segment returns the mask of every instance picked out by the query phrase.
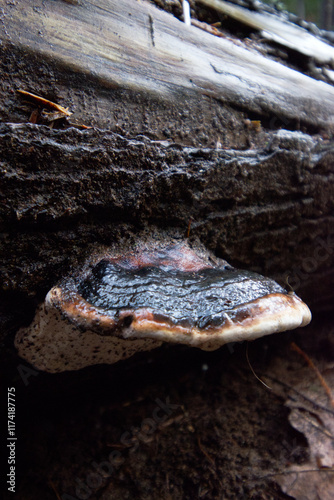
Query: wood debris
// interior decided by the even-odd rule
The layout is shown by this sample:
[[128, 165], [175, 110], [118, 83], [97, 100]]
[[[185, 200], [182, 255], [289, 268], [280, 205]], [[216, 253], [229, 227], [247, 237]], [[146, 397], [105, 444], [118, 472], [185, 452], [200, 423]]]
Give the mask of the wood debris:
[[34, 105], [38, 106], [30, 113], [29, 122], [35, 124], [44, 124], [53, 128], [55, 123], [61, 120], [65, 120], [68, 126], [84, 130], [92, 128], [93, 127], [67, 120], [73, 113], [69, 111], [69, 109], [42, 97], [24, 90], [18, 90], [16, 91]]
[[73, 114], [67, 110], [69, 108], [65, 108], [53, 102], [41, 97], [29, 92], [22, 90], [17, 90], [18, 94], [19, 93], [25, 97], [29, 100], [33, 102], [37, 105], [42, 108], [46, 108], [57, 111], [58, 112], [65, 116], [70, 116]]

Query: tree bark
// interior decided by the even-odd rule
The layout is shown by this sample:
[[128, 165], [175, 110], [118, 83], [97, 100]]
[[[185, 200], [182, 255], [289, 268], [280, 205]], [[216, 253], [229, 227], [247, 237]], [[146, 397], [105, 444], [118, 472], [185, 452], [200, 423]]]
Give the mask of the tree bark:
[[[236, 265], [256, 270], [283, 280], [289, 275], [291, 283], [312, 307], [328, 307], [333, 299], [333, 238], [328, 236], [333, 220], [333, 150], [330, 139], [334, 106], [333, 86], [309, 78], [226, 38], [218, 38], [193, 27], [187, 27], [175, 18], [143, 2], [83, 2], [77, 3], [28, 1], [24, 5], [3, 3], [1, 115], [3, 122], [16, 122], [1, 125], [1, 217], [2, 291], [42, 296], [49, 287], [98, 244], [109, 244], [126, 231], [153, 230], [158, 227], [185, 234], [191, 220], [191, 237], [199, 237], [208, 247]], [[57, 102], [75, 112], [71, 122], [95, 127], [90, 130], [56, 130], [36, 124], [25, 124], [35, 106], [15, 89], [27, 90]]]
[[323, 306], [332, 301], [332, 257], [333, 249], [332, 182], [333, 148], [299, 132], [275, 132], [266, 147], [246, 150], [183, 147], [179, 144], [151, 140], [141, 135], [130, 140], [111, 132], [98, 130], [80, 131], [73, 129], [55, 131], [42, 126], [6, 124], [0, 127], [1, 154], [3, 165], [1, 206], [2, 210], [3, 287], [9, 291], [18, 291], [30, 294], [43, 293], [72, 266], [99, 245], [107, 245], [120, 238], [126, 231], [133, 234], [145, 229], [154, 231], [159, 228], [185, 235], [190, 221], [190, 236], [200, 238], [211, 249], [235, 265], [256, 270], [283, 280], [287, 274], [292, 285], [314, 305]]

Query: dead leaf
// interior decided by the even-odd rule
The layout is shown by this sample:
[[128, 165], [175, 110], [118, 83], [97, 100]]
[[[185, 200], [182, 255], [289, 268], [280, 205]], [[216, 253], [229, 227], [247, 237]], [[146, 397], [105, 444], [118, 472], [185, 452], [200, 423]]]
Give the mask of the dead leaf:
[[[294, 386], [285, 404], [291, 409], [289, 420], [292, 426], [300, 432], [304, 434], [308, 442], [310, 453], [309, 462], [299, 466], [294, 465], [275, 478], [283, 492], [298, 500], [332, 500], [334, 496], [334, 412], [327, 395], [318, 379], [310, 369], [303, 378], [302, 382]], [[333, 392], [334, 385], [334, 367], [322, 371], [322, 375]]]

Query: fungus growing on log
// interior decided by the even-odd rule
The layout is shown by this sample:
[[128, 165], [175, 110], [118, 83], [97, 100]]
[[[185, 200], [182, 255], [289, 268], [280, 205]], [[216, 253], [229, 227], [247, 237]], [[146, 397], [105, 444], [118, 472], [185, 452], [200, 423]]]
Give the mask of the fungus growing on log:
[[200, 245], [177, 241], [165, 243], [150, 241], [145, 243], [138, 243], [134, 249], [124, 252], [114, 249], [92, 258], [75, 275], [65, 279], [49, 291], [44, 303], [37, 312], [33, 324], [28, 328], [19, 330], [15, 342], [19, 354], [37, 368], [51, 372], [79, 369], [90, 365], [102, 363], [113, 363], [129, 357], [139, 351], [150, 350], [159, 346], [164, 342], [185, 344], [207, 350], [214, 350], [229, 342], [251, 340], [273, 333], [304, 326], [310, 322], [311, 314], [308, 308], [294, 293], [286, 291], [274, 281], [253, 272], [237, 270], [224, 261], [216, 258]]

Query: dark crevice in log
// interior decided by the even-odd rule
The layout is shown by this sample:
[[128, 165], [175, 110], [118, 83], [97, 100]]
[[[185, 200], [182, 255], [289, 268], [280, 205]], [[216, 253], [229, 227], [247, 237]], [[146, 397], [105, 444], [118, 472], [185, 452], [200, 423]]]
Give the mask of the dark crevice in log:
[[[247, 114], [247, 119], [254, 122], [259, 120], [259, 126], [269, 131], [279, 130], [283, 128], [292, 131], [301, 131], [310, 135], [310, 136], [319, 134], [324, 130], [324, 126], [312, 124], [305, 120], [299, 119], [294, 119], [278, 112], [269, 114], [265, 112], [262, 113], [254, 111], [250, 111], [248, 107], [235, 104], [231, 104], [231, 108], [238, 112], [245, 113]], [[223, 102], [218, 98], [213, 98], [218, 102]]]

